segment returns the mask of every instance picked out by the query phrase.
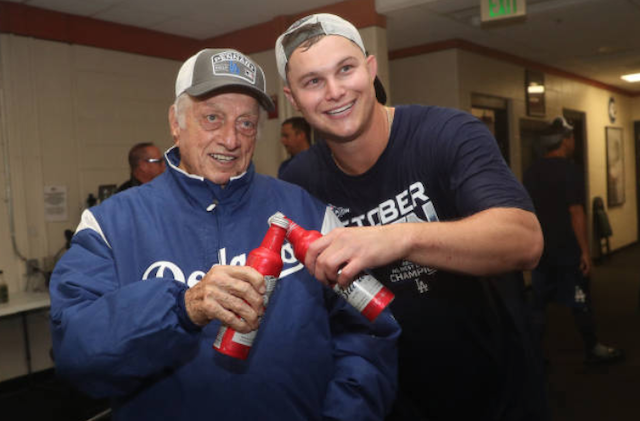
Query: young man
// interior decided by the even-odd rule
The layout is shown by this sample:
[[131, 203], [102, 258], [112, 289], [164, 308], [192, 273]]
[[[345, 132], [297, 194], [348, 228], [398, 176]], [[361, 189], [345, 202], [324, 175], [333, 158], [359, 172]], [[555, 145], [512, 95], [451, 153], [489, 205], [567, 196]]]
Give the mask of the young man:
[[320, 281], [346, 285], [364, 268], [373, 268], [379, 279], [397, 295], [391, 309], [403, 328], [400, 344], [400, 394], [391, 419], [418, 420], [540, 420], [546, 417], [541, 380], [531, 353], [531, 344], [521, 316], [523, 301], [503, 300], [495, 285], [517, 288], [522, 285], [486, 279], [493, 275], [528, 269], [536, 265], [542, 249], [542, 235], [528, 195], [506, 165], [492, 136], [481, 122], [466, 113], [450, 109], [420, 106], [387, 107], [377, 102], [373, 84], [378, 66], [374, 56], [368, 56], [356, 27], [335, 15], [317, 14], [298, 20], [276, 41], [276, 55], [279, 72], [286, 83], [284, 91], [290, 102], [320, 134], [323, 141], [296, 157], [281, 178], [298, 184], [332, 206], [345, 226], [312, 243], [304, 264]]
[[[284, 266], [278, 284], [264, 309], [265, 281], [258, 271], [245, 265], [248, 252], [261, 244], [271, 216], [278, 210], [311, 229], [323, 230], [339, 223], [326, 206], [295, 186], [256, 173], [251, 162], [261, 119], [273, 105], [266, 91], [263, 70], [241, 52], [225, 49], [205, 49], [184, 62], [176, 82], [176, 100], [169, 113], [170, 128], [176, 145], [165, 154], [168, 170], [148, 184], [116, 195], [84, 212], [70, 248], [57, 265], [50, 285], [52, 330], [57, 373], [91, 396], [111, 398], [115, 420], [363, 420], [381, 419], [390, 408], [396, 391], [396, 341], [400, 330], [387, 311], [372, 324], [309, 275], [293, 257], [290, 244], [283, 247]], [[246, 362], [216, 352], [212, 347], [222, 323], [243, 334], [256, 329], [262, 316], [261, 325]]]
[[292, 117], [284, 121], [281, 125], [281, 142], [289, 154], [289, 158], [282, 162], [278, 170], [278, 177], [280, 177], [283, 171], [297, 154], [309, 148], [310, 146], [311, 132], [310, 126], [303, 117]]
[[543, 150], [544, 156], [533, 164], [525, 173], [524, 184], [531, 196], [541, 224], [545, 240], [545, 249], [538, 267], [534, 269], [532, 278], [533, 296], [533, 325], [538, 341], [537, 345], [542, 345], [542, 339], [545, 326], [545, 313], [548, 302], [556, 301], [572, 309], [577, 330], [581, 334], [585, 349], [585, 362], [589, 364], [620, 361], [623, 356], [622, 351], [602, 344], [598, 342], [591, 304], [590, 283], [589, 277], [592, 265], [588, 242], [587, 219], [584, 209], [585, 196], [583, 180], [576, 166], [571, 160], [575, 150], [575, 141], [572, 126], [562, 117], [557, 117], [549, 125], [540, 137], [539, 142]]

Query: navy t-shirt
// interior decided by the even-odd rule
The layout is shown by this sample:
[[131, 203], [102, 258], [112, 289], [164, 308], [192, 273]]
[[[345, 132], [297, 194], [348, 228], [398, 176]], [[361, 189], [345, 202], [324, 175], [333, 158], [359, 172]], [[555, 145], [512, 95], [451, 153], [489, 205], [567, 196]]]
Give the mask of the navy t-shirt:
[[582, 177], [575, 164], [568, 159], [560, 157], [552, 157], [538, 159], [524, 174], [524, 184], [532, 198], [542, 229], [545, 241], [545, 246], [541, 263], [555, 265], [579, 265], [581, 252], [572, 225], [569, 207], [573, 205], [584, 205], [585, 195]]
[[[376, 163], [366, 173], [356, 176], [345, 175], [335, 164], [326, 143], [320, 142], [295, 157], [282, 176], [283, 180], [298, 184], [333, 207], [336, 214], [346, 226], [366, 226], [405, 222], [451, 221], [494, 207], [513, 207], [532, 211], [533, 207], [527, 193], [504, 162], [496, 142], [483, 123], [471, 115], [457, 110], [413, 105], [396, 107], [388, 145]], [[401, 392], [427, 419], [499, 419], [513, 403], [512, 376], [522, 370], [522, 361], [516, 362], [511, 348], [523, 346], [514, 343], [513, 322], [492, 283], [473, 277], [436, 270], [404, 261], [373, 270], [376, 277], [397, 295], [391, 307], [403, 330], [399, 346]]]

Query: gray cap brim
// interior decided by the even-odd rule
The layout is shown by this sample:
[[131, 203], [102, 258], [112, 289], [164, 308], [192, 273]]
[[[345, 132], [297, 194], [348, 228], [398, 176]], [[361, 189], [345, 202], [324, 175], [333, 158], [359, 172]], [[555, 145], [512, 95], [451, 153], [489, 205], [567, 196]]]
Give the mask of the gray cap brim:
[[213, 81], [209, 81], [193, 86], [185, 90], [185, 92], [194, 97], [199, 97], [214, 93], [217, 91], [232, 91], [245, 92], [254, 97], [267, 112], [271, 112], [275, 110], [275, 105], [271, 98], [262, 92], [260, 89], [254, 88], [242, 83], [236, 84], [224, 83], [222, 85]]

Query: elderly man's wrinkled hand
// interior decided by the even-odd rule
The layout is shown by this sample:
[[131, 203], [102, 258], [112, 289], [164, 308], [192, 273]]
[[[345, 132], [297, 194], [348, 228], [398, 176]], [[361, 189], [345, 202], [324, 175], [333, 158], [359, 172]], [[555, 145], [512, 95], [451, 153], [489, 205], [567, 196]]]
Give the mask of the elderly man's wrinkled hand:
[[264, 312], [264, 301], [263, 296], [266, 287], [263, 276], [253, 268], [246, 266], [227, 266], [217, 265], [212, 267], [200, 282], [186, 291], [185, 296], [185, 306], [190, 319], [199, 326], [204, 326], [213, 320], [219, 320], [224, 324], [241, 333], [247, 333], [258, 328], [259, 318]]

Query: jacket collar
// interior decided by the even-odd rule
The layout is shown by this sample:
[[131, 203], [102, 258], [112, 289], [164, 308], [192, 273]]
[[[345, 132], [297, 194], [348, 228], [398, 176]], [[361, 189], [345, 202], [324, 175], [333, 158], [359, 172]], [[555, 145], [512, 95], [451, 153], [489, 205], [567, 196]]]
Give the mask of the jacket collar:
[[246, 172], [238, 176], [232, 177], [229, 182], [223, 187], [210, 181], [201, 176], [190, 174], [179, 167], [181, 157], [179, 149], [176, 145], [165, 152], [165, 157], [171, 177], [181, 189], [185, 195], [194, 206], [210, 211], [214, 209], [218, 204], [230, 201], [239, 201], [241, 197], [245, 194], [252, 182], [255, 174], [255, 170], [253, 162], [251, 162]]

